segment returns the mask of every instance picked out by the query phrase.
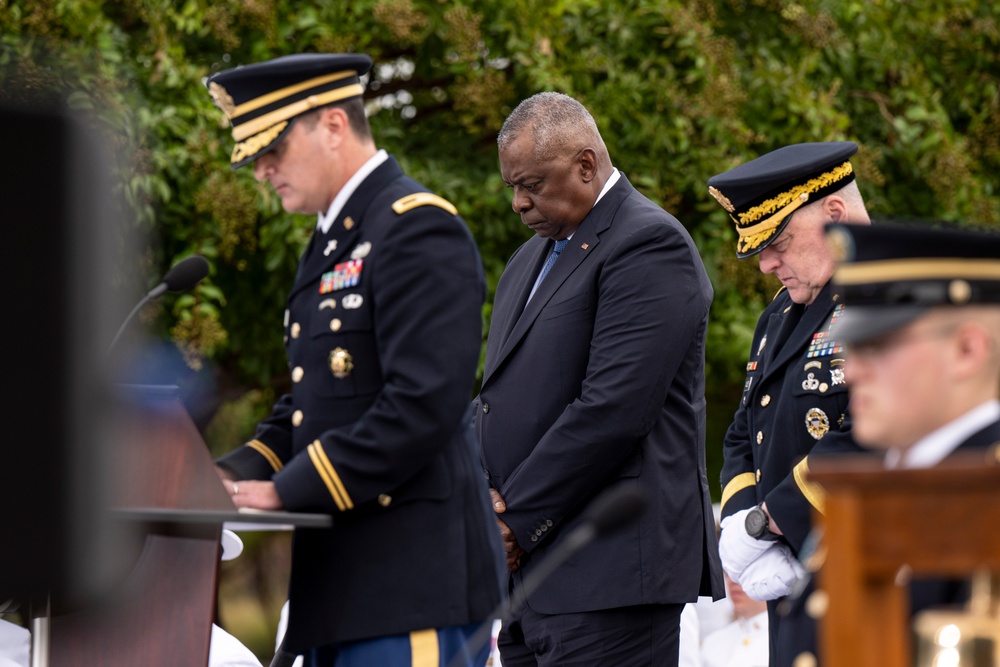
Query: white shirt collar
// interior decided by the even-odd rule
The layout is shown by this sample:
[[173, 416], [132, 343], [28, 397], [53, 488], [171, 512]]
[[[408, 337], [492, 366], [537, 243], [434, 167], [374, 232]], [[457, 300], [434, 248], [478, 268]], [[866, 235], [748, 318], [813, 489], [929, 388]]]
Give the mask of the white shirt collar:
[[994, 399], [984, 403], [924, 437], [907, 450], [892, 449], [887, 452], [885, 462], [886, 468], [925, 468], [932, 467], [940, 462], [972, 435], [994, 422], [1000, 420], [1000, 402]]
[[603, 187], [595, 202], [595, 206], [615, 184], [620, 178], [620, 172], [614, 166], [612, 173]]
[[318, 214], [317, 229], [326, 234], [350, 197], [364, 180], [379, 166], [388, 159], [388, 153], [383, 148], [364, 163], [351, 177], [340, 190], [335, 197], [326, 213]]

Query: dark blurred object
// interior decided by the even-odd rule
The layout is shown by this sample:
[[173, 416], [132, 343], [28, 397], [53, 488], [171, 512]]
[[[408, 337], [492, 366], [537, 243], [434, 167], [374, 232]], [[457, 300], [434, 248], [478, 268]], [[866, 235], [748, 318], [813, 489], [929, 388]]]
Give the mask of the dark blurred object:
[[7, 427], [4, 465], [0, 467], [0, 484], [5, 500], [0, 510], [5, 546], [0, 552], [0, 595], [27, 599], [49, 595], [63, 599], [89, 596], [107, 586], [116, 573], [115, 540], [107, 513], [107, 444], [112, 426], [110, 391], [103, 362], [104, 351], [122, 312], [111, 288], [114, 250], [122, 247], [123, 235], [112, 193], [110, 161], [94, 131], [80, 118], [60, 110], [0, 107], [0, 124], [5, 130], [5, 157], [0, 172], [0, 187], [8, 221], [3, 246], [2, 281], [6, 286], [2, 347], [6, 354], [3, 420]]

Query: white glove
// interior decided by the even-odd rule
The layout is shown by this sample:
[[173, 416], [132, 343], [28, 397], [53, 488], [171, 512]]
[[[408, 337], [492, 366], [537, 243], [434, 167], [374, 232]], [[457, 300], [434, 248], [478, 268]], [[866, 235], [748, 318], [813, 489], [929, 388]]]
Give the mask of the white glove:
[[751, 509], [746, 509], [735, 513], [723, 519], [720, 525], [722, 530], [719, 543], [719, 551], [723, 567], [733, 580], [739, 581], [743, 570], [752, 562], [771, 547], [776, 545], [775, 541], [759, 540], [747, 534], [745, 526], [746, 516]]
[[806, 573], [786, 545], [770, 541], [771, 548], [745, 567], [738, 581], [746, 594], [752, 599], [759, 601], [773, 600], [789, 594], [793, 584]]

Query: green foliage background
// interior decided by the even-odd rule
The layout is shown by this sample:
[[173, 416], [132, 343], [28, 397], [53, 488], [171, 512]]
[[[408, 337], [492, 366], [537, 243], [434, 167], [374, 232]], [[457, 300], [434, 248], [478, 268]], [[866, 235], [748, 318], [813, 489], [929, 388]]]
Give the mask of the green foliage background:
[[215, 392], [201, 426], [214, 451], [223, 452], [242, 440], [288, 382], [280, 331], [286, 291], [314, 221], [282, 212], [278, 199], [247, 170], [229, 171], [229, 128], [204, 89], [203, 78], [217, 70], [296, 52], [365, 51], [377, 63], [366, 92], [376, 141], [399, 158], [405, 170], [459, 207], [479, 245], [492, 290], [508, 256], [529, 235], [512, 212], [497, 166], [495, 136], [503, 119], [520, 100], [540, 90], [560, 90], [581, 100], [594, 114], [616, 164], [642, 192], [678, 216], [694, 236], [716, 288], [708, 348], [710, 482], [717, 484], [721, 440], [739, 395], [747, 349], [757, 316], [779, 284], [759, 274], [755, 261], [736, 262], [729, 219], [706, 191], [707, 178], [787, 143], [850, 139], [862, 146], [854, 162], [872, 216], [942, 219], [989, 226], [1000, 226], [1000, 2], [993, 0], [806, 0], [474, 0], [312, 0], [0, 0], [0, 102], [30, 102], [56, 92], [71, 107], [92, 112], [120, 159], [120, 188], [133, 209], [127, 220], [145, 239], [141, 254], [125, 257], [153, 286], [170, 265], [193, 252], [210, 258], [213, 272], [191, 293], [166, 299], [145, 316], [152, 329], [178, 342], [196, 374], [210, 376]]

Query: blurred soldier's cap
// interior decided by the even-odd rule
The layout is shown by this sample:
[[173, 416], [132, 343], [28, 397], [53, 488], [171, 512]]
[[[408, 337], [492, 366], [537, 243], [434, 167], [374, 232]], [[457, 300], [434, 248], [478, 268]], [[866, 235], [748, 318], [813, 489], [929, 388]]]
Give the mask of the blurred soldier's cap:
[[909, 323], [932, 307], [1000, 304], [1000, 234], [953, 228], [949, 229], [910, 225], [861, 225], [836, 223], [827, 225], [827, 237], [838, 263], [832, 281], [845, 307], [835, 326], [835, 337], [846, 343], [858, 343], [885, 335]]
[[313, 109], [364, 94], [360, 77], [369, 71], [373, 63], [368, 56], [360, 54], [297, 54], [219, 72], [207, 78], [206, 85], [217, 106], [223, 111], [231, 124], [233, 137], [237, 142], [231, 157], [231, 167], [236, 169], [251, 162], [276, 146], [300, 115]]
[[837, 191], [854, 180], [855, 176], [849, 158], [857, 152], [858, 146], [853, 142], [825, 142], [796, 144], [783, 147], [709, 179], [709, 192], [729, 214], [735, 224], [738, 235], [737, 246], [737, 258], [744, 259], [759, 253], [778, 237], [797, 209]]

